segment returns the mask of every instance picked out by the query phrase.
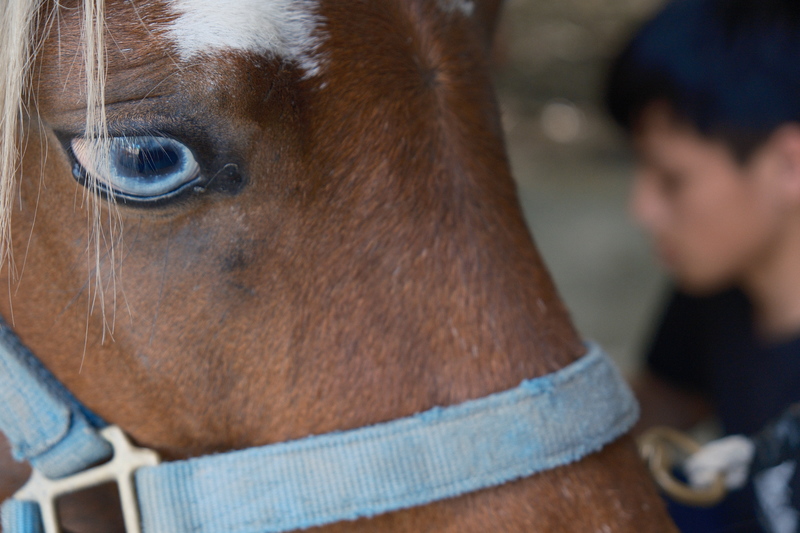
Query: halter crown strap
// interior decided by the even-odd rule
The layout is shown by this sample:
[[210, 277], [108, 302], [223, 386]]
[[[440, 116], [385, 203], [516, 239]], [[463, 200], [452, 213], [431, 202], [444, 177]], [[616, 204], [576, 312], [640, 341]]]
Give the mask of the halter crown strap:
[[[639, 416], [635, 400], [614, 366], [598, 346], [591, 344], [585, 357], [555, 373], [523, 382], [519, 387], [451, 407], [432, 409], [417, 415], [351, 431], [332, 433], [289, 442], [141, 468], [134, 475], [144, 533], [212, 532], [251, 533], [284, 532], [408, 508], [498, 485], [583, 458], [626, 432]], [[38, 533], [40, 525], [37, 506], [12, 499], [4, 505], [3, 525], [5, 533]]]

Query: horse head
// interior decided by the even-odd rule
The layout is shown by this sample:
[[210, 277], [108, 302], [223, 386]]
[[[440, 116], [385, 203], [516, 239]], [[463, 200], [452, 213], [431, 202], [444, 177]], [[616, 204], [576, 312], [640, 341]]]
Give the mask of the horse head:
[[[500, 2], [492, 0], [282, 0], [225, 2], [201, 0], [111, 0], [94, 2], [13, 0], [6, 9], [30, 12], [29, 61], [20, 102], [20, 164], [7, 188], [11, 259], [5, 263], [10, 297], [0, 299], [0, 311], [35, 354], [84, 405], [166, 459], [181, 459], [362, 427], [502, 391], [570, 364], [585, 352], [539, 258], [521, 214], [509, 169], [489, 71], [491, 37]], [[577, 463], [491, 490], [367, 520], [330, 526], [331, 531], [466, 531], [667, 530], [660, 507], [627, 438]]]

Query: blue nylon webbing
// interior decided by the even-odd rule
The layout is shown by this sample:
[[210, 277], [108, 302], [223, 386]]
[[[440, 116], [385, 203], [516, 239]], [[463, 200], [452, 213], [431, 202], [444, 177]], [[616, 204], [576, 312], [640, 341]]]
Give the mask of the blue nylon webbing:
[[418, 415], [352, 431], [324, 435], [291, 442], [142, 468], [135, 474], [145, 532], [242, 533], [281, 532], [374, 515], [428, 503], [496, 485], [578, 460], [626, 432], [638, 417], [638, 405], [614, 366], [598, 347], [592, 346], [587, 356], [556, 373], [522, 383], [518, 388], [446, 408], [437, 408]]
[[14, 457], [18, 460], [26, 460], [50, 478], [57, 478], [78, 472], [99, 461], [110, 457], [112, 450], [110, 445], [95, 431], [102, 423], [98, 418], [82, 406], [30, 352], [20, 341], [8, 325], [0, 317], [0, 407], [0, 429], [8, 438]]
[[5, 533], [43, 533], [43, 528], [39, 506], [35, 503], [10, 499], [3, 503], [2, 508], [2, 514], [0, 522], [0, 526]]
[[[523, 383], [517, 388], [446, 408], [436, 408], [414, 416], [351, 431], [327, 434], [290, 442], [142, 468], [135, 475], [144, 533], [263, 533], [288, 531], [388, 512], [424, 504], [503, 483], [577, 460], [599, 449], [628, 430], [638, 417], [638, 408], [628, 387], [606, 355], [594, 344], [585, 357], [558, 372]], [[3, 526], [5, 533], [40, 533], [37, 506], [11, 500], [3, 505]]]

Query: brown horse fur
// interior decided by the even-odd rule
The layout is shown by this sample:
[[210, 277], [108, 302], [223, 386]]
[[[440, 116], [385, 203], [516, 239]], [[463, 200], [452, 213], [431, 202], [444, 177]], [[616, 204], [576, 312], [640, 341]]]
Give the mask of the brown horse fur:
[[[138, 444], [156, 449], [168, 460], [260, 445], [377, 423], [515, 387], [520, 381], [556, 371], [585, 351], [544, 269], [521, 216], [505, 154], [497, 109], [487, 71], [489, 43], [499, 1], [479, 1], [471, 18], [438, 10], [434, 0], [323, 0], [320, 11], [326, 20], [325, 70], [318, 78], [304, 78], [297, 68], [278, 59], [233, 52], [205, 56], [191, 64], [180, 63], [158, 30], [166, 12], [158, 1], [107, 1], [108, 54], [107, 113], [112, 136], [141, 125], [177, 137], [193, 147], [204, 170], [216, 176], [204, 193], [158, 208], [118, 206], [125, 231], [117, 245], [118, 264], [86, 273], [87, 223], [82, 187], [72, 178], [71, 163], [56, 135], [81, 136], [85, 115], [82, 79], [75, 58], [80, 55], [80, 28], [74, 2], [62, 2], [58, 13], [35, 62], [18, 203], [11, 222], [19, 281], [9, 278], [10, 294], [0, 309], [30, 348], [82, 402], [107, 420], [120, 425]], [[499, 487], [423, 507], [321, 528], [325, 531], [438, 532], [535, 531], [674, 532], [627, 437], [580, 462]], [[111, 532], [116, 527], [102, 522], [107, 503], [101, 490], [66, 500], [61, 511], [70, 530]], [[113, 335], [103, 340], [103, 317], [91, 307], [92, 275], [106, 280], [114, 267], [119, 278]], [[25, 478], [0, 446], [0, 500]]]

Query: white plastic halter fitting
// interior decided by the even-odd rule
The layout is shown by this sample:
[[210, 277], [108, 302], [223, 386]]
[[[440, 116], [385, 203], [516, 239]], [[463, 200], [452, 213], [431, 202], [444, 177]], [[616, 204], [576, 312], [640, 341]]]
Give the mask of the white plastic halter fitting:
[[118, 426], [110, 426], [99, 432], [112, 446], [114, 453], [110, 461], [90, 469], [63, 478], [52, 480], [35, 469], [30, 479], [14, 496], [16, 500], [37, 502], [40, 507], [45, 533], [61, 533], [56, 510], [56, 500], [61, 496], [113, 481], [117, 483], [126, 533], [141, 533], [139, 510], [136, 498], [133, 475], [136, 470], [144, 466], [156, 466], [161, 462], [157, 453], [151, 450], [134, 447]]

